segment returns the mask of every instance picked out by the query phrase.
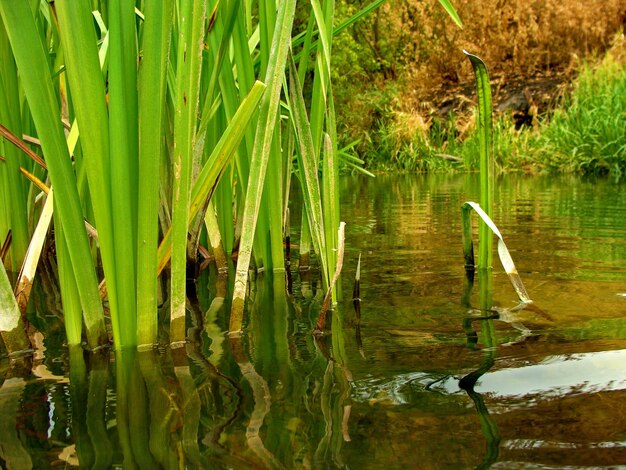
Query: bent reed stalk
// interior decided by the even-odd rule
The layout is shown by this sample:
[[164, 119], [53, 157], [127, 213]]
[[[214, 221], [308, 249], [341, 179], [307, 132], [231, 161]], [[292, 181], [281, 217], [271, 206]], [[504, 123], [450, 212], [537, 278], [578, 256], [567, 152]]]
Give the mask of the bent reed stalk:
[[[326, 288], [335, 275], [339, 205], [337, 186], [338, 159], [345, 157], [337, 148], [330, 68], [333, 35], [382, 3], [376, 0], [335, 29], [333, 0], [313, 1], [302, 31], [293, 34], [296, 0], [245, 2], [233, 0], [92, 1], [20, 2], [0, 0], [0, 97], [0, 123], [16, 135], [31, 135], [40, 140], [41, 148], [22, 143], [45, 159], [45, 167], [36, 164], [0, 137], [0, 150], [5, 160], [0, 161], [0, 245], [12, 234], [11, 250], [2, 264], [18, 272], [41, 212], [36, 201], [42, 191], [23, 175], [54, 189], [54, 231], [68, 343], [75, 346], [85, 340], [91, 349], [109, 343], [99, 285], [105, 283], [115, 349], [157, 344], [157, 279], [171, 257], [170, 341], [183, 342], [185, 333], [187, 264], [197, 262], [198, 239], [218, 240], [228, 253], [239, 250], [230, 330], [242, 329], [248, 270], [266, 268], [278, 273], [284, 270], [283, 240], [292, 170], [305, 196], [305, 219], [312, 233]], [[85, 220], [97, 230], [97, 239], [88, 239]], [[309, 103], [304, 101], [301, 88], [313, 89]], [[12, 286], [3, 280], [0, 292], [4, 297]], [[26, 101], [20, 102], [18, 90], [22, 90]], [[72, 131], [64, 135], [64, 122]]]

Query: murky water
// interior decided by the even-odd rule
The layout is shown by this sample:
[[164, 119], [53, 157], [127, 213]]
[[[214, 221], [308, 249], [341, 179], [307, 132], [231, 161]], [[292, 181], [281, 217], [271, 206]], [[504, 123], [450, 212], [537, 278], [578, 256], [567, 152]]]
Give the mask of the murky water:
[[[515, 312], [517, 296], [496, 258], [491, 292], [476, 286], [468, 292], [462, 257], [460, 206], [465, 200], [477, 200], [475, 175], [344, 178], [342, 215], [347, 224], [347, 246], [343, 280], [343, 299], [332, 319], [334, 333], [316, 341], [311, 333], [323, 295], [313, 275], [293, 274], [293, 295], [285, 296], [285, 281], [259, 277], [251, 289], [250, 319], [243, 339], [227, 338], [228, 281], [207, 270], [200, 277], [190, 323], [190, 342], [185, 349], [138, 353], [87, 355], [64, 348], [58, 334], [60, 325], [51, 285], [39, 286], [50, 295], [40, 302], [39, 327], [50, 330], [37, 356], [0, 368], [4, 381], [0, 390], [0, 463], [7, 468], [107, 467], [164, 468], [592, 468], [626, 466], [626, 186], [605, 180], [583, 180], [576, 178], [506, 176], [497, 183], [495, 217], [535, 307]], [[362, 253], [360, 321], [350, 300], [358, 253]]]

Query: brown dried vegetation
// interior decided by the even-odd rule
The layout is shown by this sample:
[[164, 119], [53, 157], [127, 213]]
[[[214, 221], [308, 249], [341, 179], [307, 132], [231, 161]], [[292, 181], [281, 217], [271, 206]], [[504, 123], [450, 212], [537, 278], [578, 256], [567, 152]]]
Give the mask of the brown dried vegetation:
[[[457, 28], [436, 1], [396, 0], [386, 3], [366, 20], [356, 25], [351, 31], [351, 37], [340, 40], [335, 50], [339, 58], [337, 91], [342, 108], [344, 131], [348, 136], [356, 136], [375, 127], [379, 119], [385, 117], [394, 121], [397, 113], [409, 114], [418, 114], [425, 117], [458, 109], [466, 100], [461, 97], [473, 94], [473, 80], [471, 68], [461, 52], [466, 49], [482, 57], [488, 66], [496, 87], [512, 85], [523, 98], [526, 83], [538, 80], [547, 84], [541, 91], [545, 95], [554, 95], [562, 84], [571, 81], [582, 59], [607, 50], [615, 33], [622, 29], [626, 18], [626, 3], [622, 0], [454, 0], [453, 4], [464, 24], [464, 29]], [[340, 7], [348, 12], [366, 1], [352, 0]], [[496, 102], [512, 98], [506, 94], [499, 96], [496, 88]], [[351, 47], [350, 54], [343, 54], [340, 46]]]

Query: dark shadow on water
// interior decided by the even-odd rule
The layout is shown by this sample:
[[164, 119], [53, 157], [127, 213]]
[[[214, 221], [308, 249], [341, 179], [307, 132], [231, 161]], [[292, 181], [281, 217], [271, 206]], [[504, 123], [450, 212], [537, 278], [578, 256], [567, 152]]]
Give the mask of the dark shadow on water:
[[[481, 269], [478, 273], [480, 310], [483, 316], [473, 319], [480, 323], [481, 336], [483, 343], [483, 359], [478, 369], [471, 372], [459, 380], [459, 388], [465, 391], [473, 402], [479, 419], [482, 432], [486, 442], [486, 453], [484, 459], [476, 468], [481, 469], [489, 468], [499, 458], [500, 434], [497, 425], [490, 415], [482, 395], [474, 390], [478, 380], [494, 366], [497, 343], [495, 333], [494, 316], [491, 312], [493, 289], [493, 275], [490, 269]], [[472, 327], [472, 318], [463, 320], [463, 328], [467, 336], [467, 346], [472, 349], [477, 348], [479, 335]], [[466, 287], [462, 301], [464, 305], [468, 304], [474, 281], [474, 274], [467, 271]]]

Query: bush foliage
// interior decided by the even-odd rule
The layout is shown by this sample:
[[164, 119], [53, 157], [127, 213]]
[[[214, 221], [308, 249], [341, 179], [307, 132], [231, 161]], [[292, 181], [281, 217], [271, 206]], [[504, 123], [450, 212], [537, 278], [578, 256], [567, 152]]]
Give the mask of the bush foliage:
[[[457, 28], [437, 2], [425, 2], [414, 0], [398, 0], [391, 3], [386, 3], [371, 15], [351, 28], [349, 34], [341, 34], [335, 43], [333, 60], [340, 129], [344, 142], [362, 139], [357, 149], [373, 163], [373, 153], [390, 146], [389, 138], [394, 141], [392, 146], [401, 150], [410, 140], [405, 137], [429, 131], [441, 104], [440, 96], [457, 94], [460, 89], [473, 89], [472, 69], [463, 57], [462, 50], [466, 49], [481, 56], [488, 65], [492, 78], [499, 83], [530, 78], [539, 74], [552, 73], [571, 79], [587, 57], [605, 51], [626, 20], [626, 6], [622, 0], [568, 0], [514, 1], [458, 0], [453, 2], [464, 24], [464, 29]], [[366, 0], [349, 0], [338, 4], [337, 16], [340, 20], [361, 8]]]

